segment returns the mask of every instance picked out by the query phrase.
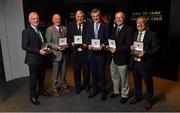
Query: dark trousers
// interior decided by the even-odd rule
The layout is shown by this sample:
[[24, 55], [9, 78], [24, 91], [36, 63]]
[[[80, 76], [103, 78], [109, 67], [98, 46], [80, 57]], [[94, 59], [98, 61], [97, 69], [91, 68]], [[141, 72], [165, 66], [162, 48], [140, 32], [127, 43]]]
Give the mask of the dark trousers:
[[86, 54], [82, 52], [77, 52], [76, 58], [72, 61], [73, 63], [74, 81], [75, 79], [75, 88], [80, 88], [81, 86], [81, 68], [82, 66], [83, 78], [83, 88], [88, 88], [89, 86], [89, 78], [90, 80], [89, 75], [89, 64], [87, 58], [87, 56], [83, 54]]
[[133, 75], [135, 86], [136, 96], [142, 96], [142, 79], [143, 79], [145, 84], [147, 93], [146, 98], [147, 101], [150, 101], [152, 99], [153, 95], [153, 81], [152, 77], [151, 68], [150, 64], [144, 64], [141, 62], [135, 62], [134, 65], [133, 71]]
[[30, 76], [30, 80], [29, 85], [30, 83], [30, 96], [32, 97], [36, 97], [37, 95], [37, 91], [36, 93], [37, 89], [36, 90], [37, 86], [38, 84], [38, 93], [40, 93], [44, 92], [44, 81], [45, 69], [43, 65], [29, 65]]
[[93, 90], [96, 94], [98, 91], [100, 87], [100, 89], [101, 93], [106, 95], [107, 93], [106, 85], [105, 72], [105, 57], [101, 55], [96, 55], [94, 54], [92, 58], [91, 58], [89, 62], [90, 62], [91, 69], [92, 73], [93, 86]]

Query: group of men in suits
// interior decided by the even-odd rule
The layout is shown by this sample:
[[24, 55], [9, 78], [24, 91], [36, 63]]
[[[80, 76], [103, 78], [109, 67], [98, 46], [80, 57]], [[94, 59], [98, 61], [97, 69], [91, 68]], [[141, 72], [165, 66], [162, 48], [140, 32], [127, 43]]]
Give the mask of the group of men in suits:
[[[133, 68], [133, 74], [135, 86], [136, 96], [131, 99], [129, 103], [134, 104], [142, 100], [142, 79], [143, 77], [146, 86], [147, 92], [145, 107], [146, 109], [150, 109], [153, 104], [153, 83], [151, 71], [154, 60], [157, 53], [159, 49], [159, 42], [157, 38], [156, 33], [152, 32], [147, 29], [147, 19], [144, 17], [139, 17], [136, 22], [137, 28], [137, 32], [134, 33], [134, 30], [129, 26], [125, 24], [125, 14], [122, 12], [116, 12], [115, 17], [116, 27], [112, 28], [110, 35], [109, 34], [109, 28], [108, 24], [102, 22], [101, 19], [102, 15], [100, 9], [93, 9], [91, 12], [92, 22], [90, 23], [84, 22], [84, 15], [85, 17], [84, 11], [78, 10], [75, 15], [75, 20], [77, 21], [68, 24], [67, 29], [65, 26], [61, 26], [61, 16], [58, 14], [54, 14], [52, 18], [53, 25], [47, 28], [45, 37], [41, 31], [37, 30], [39, 22], [39, 15], [35, 12], [31, 12], [29, 15], [29, 19], [30, 25], [27, 29], [23, 31], [22, 40], [22, 47], [26, 52], [26, 56], [25, 63], [29, 64], [30, 76], [30, 97], [32, 103], [37, 105], [41, 103], [37, 100], [36, 89], [36, 82], [38, 79], [39, 87], [39, 94], [49, 96], [49, 95], [44, 89], [44, 72], [45, 72], [43, 63], [44, 57], [48, 54], [46, 50], [42, 48], [42, 44], [47, 41], [49, 46], [52, 50], [52, 61], [53, 65], [52, 74], [52, 87], [58, 96], [58, 86], [66, 91], [69, 91], [68, 87], [66, 83], [66, 75], [67, 55], [64, 47], [59, 46], [59, 38], [67, 37], [69, 45], [71, 49], [71, 55], [73, 67], [75, 86], [75, 91], [78, 95], [83, 88], [89, 94], [88, 98], [92, 98], [101, 92], [101, 99], [106, 100], [108, 92], [106, 85], [105, 68], [107, 51], [104, 51], [109, 47], [108, 42], [108, 38], [115, 40], [116, 44], [116, 48], [110, 48], [109, 50], [112, 57], [110, 68], [111, 76], [113, 84], [113, 91], [110, 95], [111, 99], [121, 96], [120, 103], [125, 104], [129, 97], [129, 92], [130, 88], [128, 80], [128, 71], [129, 61]], [[92, 39], [100, 39], [100, 45], [99, 50], [91, 50], [92, 45], [91, 42]], [[137, 52], [134, 45], [133, 46], [133, 41], [138, 41], [143, 43], [143, 51]], [[73, 38], [77, 36], [82, 37], [82, 44], [75, 44]], [[92, 88], [92, 92], [90, 92], [90, 88], [89, 83], [90, 75], [92, 75], [92, 79], [93, 83]], [[59, 71], [61, 76], [61, 80], [59, 83], [57, 77]], [[81, 67], [83, 74], [83, 84], [81, 84]], [[139, 34], [141, 34], [141, 38], [139, 41]]]

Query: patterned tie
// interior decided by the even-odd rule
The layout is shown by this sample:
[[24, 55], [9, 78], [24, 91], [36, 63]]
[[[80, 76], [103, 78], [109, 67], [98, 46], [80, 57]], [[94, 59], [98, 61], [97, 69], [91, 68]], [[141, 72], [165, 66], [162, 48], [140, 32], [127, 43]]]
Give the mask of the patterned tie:
[[95, 39], [98, 39], [98, 23], [97, 24], [96, 22], [94, 31], [95, 35]]
[[142, 37], [142, 33], [140, 33], [142, 32], [138, 33], [137, 41], [141, 41]]

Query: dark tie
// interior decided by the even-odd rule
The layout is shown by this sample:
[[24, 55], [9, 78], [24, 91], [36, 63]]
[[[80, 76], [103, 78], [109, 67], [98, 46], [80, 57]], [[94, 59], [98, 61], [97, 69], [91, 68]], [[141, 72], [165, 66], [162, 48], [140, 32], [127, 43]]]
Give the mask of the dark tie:
[[120, 28], [120, 27], [117, 27], [116, 33], [116, 37], [121, 29]]
[[142, 32], [138, 33], [137, 41], [141, 41], [142, 37], [142, 33], [140, 33]]
[[81, 24], [79, 24], [78, 29], [78, 34], [81, 35], [82, 34], [81, 29]]
[[63, 37], [63, 33], [61, 28], [59, 26], [59, 32], [62, 37]]

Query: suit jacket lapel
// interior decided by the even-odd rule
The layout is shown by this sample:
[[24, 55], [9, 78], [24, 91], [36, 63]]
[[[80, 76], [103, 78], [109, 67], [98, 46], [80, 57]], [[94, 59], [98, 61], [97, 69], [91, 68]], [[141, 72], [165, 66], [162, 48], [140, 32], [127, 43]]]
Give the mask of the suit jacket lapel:
[[33, 32], [34, 36], [37, 36], [33, 38], [35, 38], [35, 41], [37, 38], [39, 42], [42, 43], [41, 38], [42, 37], [39, 37], [37, 33], [33, 27], [31, 25], [30, 28], [31, 32]]

